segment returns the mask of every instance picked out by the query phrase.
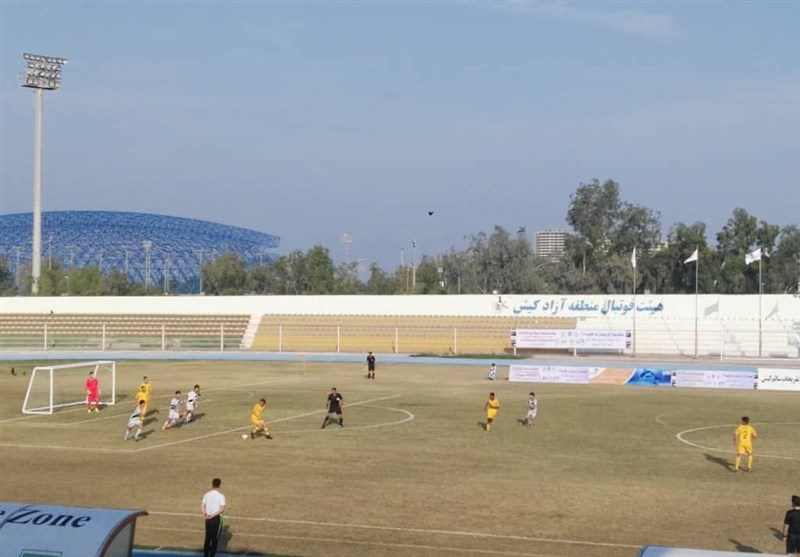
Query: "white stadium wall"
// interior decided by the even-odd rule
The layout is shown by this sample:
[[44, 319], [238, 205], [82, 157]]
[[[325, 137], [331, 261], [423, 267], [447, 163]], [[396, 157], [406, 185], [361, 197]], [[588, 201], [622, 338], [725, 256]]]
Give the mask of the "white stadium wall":
[[[364, 296], [224, 296], [104, 297], [0, 297], [0, 313], [121, 314], [213, 314], [296, 315], [472, 316], [543, 317], [575, 318], [577, 329], [633, 329], [633, 297], [629, 295], [608, 296], [604, 295], [474, 295]], [[791, 295], [739, 295], [699, 295], [697, 299], [698, 352], [705, 355], [758, 356], [760, 336], [762, 356], [797, 357], [800, 353], [800, 297]], [[693, 354], [695, 339], [695, 295], [637, 295], [636, 300], [636, 340], [638, 353]]]

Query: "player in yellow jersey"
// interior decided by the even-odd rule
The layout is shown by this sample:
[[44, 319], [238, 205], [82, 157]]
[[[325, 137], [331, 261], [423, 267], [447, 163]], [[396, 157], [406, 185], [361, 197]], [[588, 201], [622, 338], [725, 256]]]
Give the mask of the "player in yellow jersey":
[[745, 416], [741, 418], [741, 423], [734, 432], [733, 440], [736, 450], [736, 454], [733, 471], [735, 472], [739, 470], [741, 456], [745, 454], [748, 456], [748, 465], [747, 472], [753, 472], [753, 441], [757, 436], [755, 428], [749, 424], [749, 417]]
[[145, 400], [145, 404], [142, 408], [141, 417], [143, 421], [146, 416], [146, 414], [151, 396], [151, 386], [148, 377], [144, 376], [140, 385], [139, 390], [136, 395], [136, 400]]
[[490, 392], [489, 397], [485, 405], [486, 415], [487, 420], [486, 421], [485, 431], [489, 431], [492, 423], [496, 416], [500, 406], [499, 403], [499, 399], [496, 398], [494, 392]]
[[257, 433], [263, 431], [266, 439], [274, 439], [270, 434], [268, 424], [263, 420], [262, 415], [266, 407], [266, 400], [262, 397], [253, 407], [251, 413], [251, 423], [254, 425], [250, 435], [251, 439], [254, 439]]

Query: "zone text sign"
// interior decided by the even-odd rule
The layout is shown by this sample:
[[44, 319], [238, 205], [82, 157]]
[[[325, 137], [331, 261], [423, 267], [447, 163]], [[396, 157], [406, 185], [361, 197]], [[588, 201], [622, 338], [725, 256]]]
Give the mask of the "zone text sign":
[[1, 502], [0, 507], [0, 547], [2, 556], [117, 557], [129, 556], [132, 548], [136, 517], [147, 514], [143, 511], [66, 507], [30, 504], [20, 504]]

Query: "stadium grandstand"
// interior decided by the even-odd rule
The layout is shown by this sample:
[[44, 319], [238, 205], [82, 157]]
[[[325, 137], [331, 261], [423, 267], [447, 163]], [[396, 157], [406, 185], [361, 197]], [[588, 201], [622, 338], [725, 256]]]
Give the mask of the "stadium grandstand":
[[[99, 266], [105, 275], [115, 269], [125, 272], [133, 282], [158, 283], [168, 274], [173, 291], [196, 291], [201, 260], [206, 262], [223, 253], [231, 252], [240, 256], [248, 267], [274, 260], [274, 255], [270, 252], [279, 246], [280, 239], [276, 236], [243, 228], [188, 218], [129, 212], [105, 211], [54, 211], [42, 213], [42, 255], [44, 260], [60, 260], [66, 269]], [[31, 261], [32, 213], [0, 215], [0, 255], [6, 258], [15, 274]]]

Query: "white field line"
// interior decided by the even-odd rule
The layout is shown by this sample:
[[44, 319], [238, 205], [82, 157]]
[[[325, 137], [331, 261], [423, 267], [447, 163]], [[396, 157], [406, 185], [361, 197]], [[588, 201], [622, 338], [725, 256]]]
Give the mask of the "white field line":
[[[695, 432], [709, 429], [730, 428], [735, 428], [737, 424], [723, 424], [719, 425], [706, 426], [684, 430], [676, 434], [676, 438], [681, 442], [685, 444], [693, 447], [715, 452], [736, 454], [736, 450], [722, 449], [709, 447], [691, 442], [685, 439], [684, 435]], [[778, 455], [773, 455], [754, 452], [754, 456], [759, 457], [776, 458], [776, 459], [800, 461], [800, 457], [794, 457]], [[787, 425], [800, 424], [800, 422], [766, 422], [758, 425], [774, 425], [783, 424]]]
[[660, 414], [655, 417], [655, 421], [664, 427], [668, 427], [668, 426], [663, 420], [663, 418], [667, 416], [678, 412], [682, 410], [669, 410], [671, 411], [667, 411]]
[[[229, 433], [249, 428], [253, 426], [243, 426], [236, 429], [213, 433], [205, 435], [157, 445], [149, 446], [138, 449], [89, 448], [68, 446], [41, 445], [17, 443], [0, 443], [0, 447], [5, 447], [35, 449], [70, 450], [74, 451], [108, 453], [133, 453], [156, 448], [194, 441], [200, 439]], [[399, 421], [382, 424], [374, 424], [366, 426], [358, 426], [346, 428], [349, 430], [388, 426], [407, 422], [414, 418], [414, 415], [404, 410], [398, 409], [394, 409], [411, 415]], [[290, 420], [315, 414], [317, 414], [327, 411], [323, 409], [278, 419], [270, 422], [273, 423]], [[403, 395], [392, 395], [390, 396], [349, 404], [347, 407], [360, 405], [383, 400], [399, 397]], [[286, 433], [297, 433], [301, 431], [295, 431]], [[313, 430], [302, 430], [304, 432]]]
[[[65, 423], [56, 423], [56, 424], [36, 422], [22, 422], [14, 425], [30, 427], [58, 427], [62, 428], [105, 420], [114, 419], [120, 419], [130, 415], [130, 411], [123, 413], [93, 417], [82, 420], [78, 420]], [[203, 400], [203, 406], [214, 402], [214, 399]], [[152, 408], [148, 413], [146, 420], [153, 418]], [[135, 406], [131, 406], [132, 409]]]
[[[625, 544], [566, 539], [544, 538], [525, 536], [495, 534], [479, 532], [387, 526], [382, 526], [347, 523], [339, 523], [270, 518], [266, 517], [241, 517], [225, 515], [227, 519], [251, 522], [291, 524], [300, 525], [325, 527], [341, 529], [354, 529], [371, 530], [454, 536], [477, 538], [496, 539], [573, 545], [640, 549], [642, 545]], [[155, 511], [149, 510], [150, 515], [174, 516], [198, 518], [198, 513]]]
[[[365, 404], [364, 407], [378, 408], [381, 409], [397, 411], [406, 414], [406, 417], [400, 419], [395, 421], [361, 426], [353, 426], [345, 428], [333, 428], [324, 431], [348, 431], [385, 427], [402, 424], [412, 420], [416, 417], [414, 414], [406, 410], [397, 408]], [[278, 431], [281, 436], [289, 434], [306, 433], [321, 433], [325, 430], [318, 428], [313, 429]]]
[[5, 447], [29, 449], [39, 449], [62, 450], [85, 452], [110, 453], [130, 453], [135, 451], [128, 449], [117, 449], [95, 448], [88, 448], [72, 446], [39, 445], [15, 443], [0, 443], [0, 447]]
[[[141, 452], [163, 447], [176, 445], [196, 441], [221, 435], [229, 434], [244, 430], [251, 429], [253, 425], [248, 425], [226, 430], [207, 434], [190, 438], [149, 446], [134, 450], [133, 452]], [[322, 409], [268, 421], [272, 424], [327, 412], [327, 409]], [[343, 408], [351, 407], [378, 401], [396, 398], [403, 395], [392, 395], [349, 404]]]
[[[234, 535], [244, 537], [251, 537], [282, 540], [289, 540], [310, 541], [335, 544], [339, 547], [343, 544], [374, 546], [378, 547], [408, 549], [441, 551], [489, 555], [498, 555], [514, 557], [560, 557], [550, 554], [513, 552], [497, 550], [473, 549], [445, 546], [437, 546], [402, 543], [376, 542], [349, 540], [345, 541], [335, 538], [323, 538], [304, 536], [274, 535], [268, 534], [242, 532], [237, 530]], [[201, 533], [205, 530], [197, 529], [147, 526], [140, 522], [139, 529], [162, 531], [172, 531]]]
[[[297, 376], [289, 377], [277, 377], [270, 381], [264, 381], [255, 383], [239, 385], [231, 387], [223, 387], [214, 389], [210, 389], [203, 391], [206, 393], [222, 391], [233, 391], [285, 381], [296, 380]], [[0, 424], [25, 419], [49, 417], [53, 415], [36, 415], [32, 414], [8, 418], [0, 420]], [[85, 411], [86, 407], [82, 407], [57, 412], [58, 415], [79, 411]], [[160, 399], [167, 400], [171, 398], [174, 394], [167, 394], [152, 398], [157, 401]], [[121, 404], [117, 402], [114, 406]], [[123, 412], [120, 416], [125, 415]]]

